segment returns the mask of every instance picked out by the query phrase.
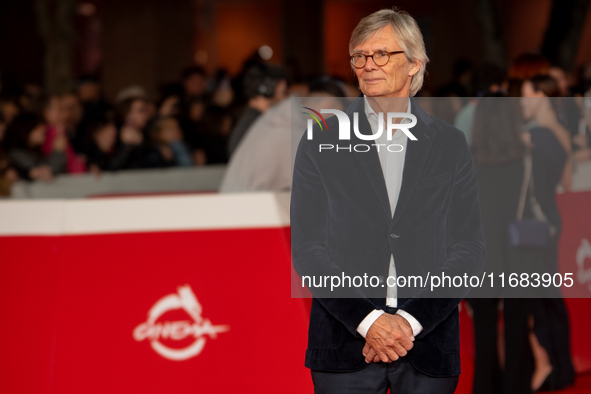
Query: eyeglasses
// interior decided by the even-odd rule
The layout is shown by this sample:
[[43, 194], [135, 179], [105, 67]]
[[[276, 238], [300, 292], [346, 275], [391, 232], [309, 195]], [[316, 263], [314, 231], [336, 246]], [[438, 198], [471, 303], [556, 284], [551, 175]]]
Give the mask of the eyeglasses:
[[351, 64], [356, 68], [361, 68], [365, 66], [367, 61], [367, 57], [371, 57], [376, 65], [381, 67], [387, 64], [389, 60], [391, 55], [399, 54], [400, 53], [404, 53], [404, 51], [395, 51], [391, 52], [383, 51], [378, 51], [371, 55], [367, 55], [360, 53], [353, 54], [350, 58]]

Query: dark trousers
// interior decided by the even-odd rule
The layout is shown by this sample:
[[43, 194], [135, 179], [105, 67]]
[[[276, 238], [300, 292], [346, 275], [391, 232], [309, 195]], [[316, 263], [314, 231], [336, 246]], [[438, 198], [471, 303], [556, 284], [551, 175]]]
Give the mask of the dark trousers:
[[475, 369], [473, 394], [524, 394], [531, 393], [531, 381], [533, 370], [533, 358], [529, 340], [528, 316], [531, 310], [531, 300], [525, 299], [504, 299], [504, 308], [503, 312], [505, 331], [505, 368], [502, 372], [499, 365], [497, 345], [498, 299], [478, 299], [472, 298], [469, 302], [473, 310], [475, 346]]
[[415, 369], [407, 357], [403, 357], [392, 363], [372, 363], [362, 370], [354, 372], [336, 372], [312, 371], [312, 377], [315, 389], [315, 394], [386, 394], [389, 388], [392, 394], [450, 394], [454, 393], [459, 380], [459, 376], [437, 378], [423, 374]]

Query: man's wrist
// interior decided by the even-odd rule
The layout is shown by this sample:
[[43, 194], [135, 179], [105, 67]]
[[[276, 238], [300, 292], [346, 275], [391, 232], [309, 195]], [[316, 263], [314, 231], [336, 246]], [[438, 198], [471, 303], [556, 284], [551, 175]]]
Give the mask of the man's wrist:
[[371, 326], [381, 315], [385, 313], [383, 310], [374, 309], [372, 312], [370, 312], [358, 326], [357, 328], [357, 332], [364, 338], [366, 337], [368, 331]]
[[409, 324], [415, 337], [420, 334], [420, 333], [423, 329], [422, 325], [413, 316], [407, 312], [403, 311], [405, 310], [398, 309], [396, 313], [398, 315], [399, 315], [405, 319]]

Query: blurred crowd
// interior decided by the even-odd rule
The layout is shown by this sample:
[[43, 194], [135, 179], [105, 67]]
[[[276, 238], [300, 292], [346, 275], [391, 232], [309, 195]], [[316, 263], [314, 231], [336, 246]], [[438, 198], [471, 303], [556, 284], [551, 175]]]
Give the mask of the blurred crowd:
[[[130, 86], [120, 91], [113, 101], [106, 100], [102, 92], [100, 80], [93, 76], [82, 76], [67, 94], [45, 95], [39, 86], [27, 85], [8, 91], [0, 91], [0, 196], [9, 194], [11, 184], [18, 180], [50, 181], [59, 174], [95, 173], [98, 177], [102, 172], [130, 169], [182, 166], [197, 166], [228, 163], [257, 119], [290, 96], [303, 97], [320, 92], [330, 96], [355, 97], [360, 93], [354, 83], [344, 83], [337, 78], [325, 77], [309, 80], [295, 79], [283, 66], [267, 63], [256, 53], [244, 62], [241, 73], [234, 77], [222, 69], [210, 76], [200, 66], [189, 66], [181, 74], [178, 81], [161, 87], [157, 99], [149, 96], [141, 86]], [[589, 128], [584, 122], [584, 106], [590, 103], [582, 98], [591, 95], [591, 64], [584, 67], [575, 75], [569, 75], [559, 68], [551, 66], [541, 55], [530, 53], [516, 59], [508, 71], [489, 65], [475, 67], [469, 62], [461, 60], [456, 63], [450, 82], [437, 89], [425, 87], [418, 95], [455, 98], [426, 109], [434, 115], [461, 128], [470, 140], [470, 129], [478, 97], [494, 94], [512, 96], [542, 95], [551, 97], [562, 129], [555, 133], [566, 151], [579, 161], [590, 160]], [[558, 97], [579, 97], [562, 105]]]
[[[20, 180], [50, 182], [59, 174], [100, 173], [131, 169], [203, 166], [214, 164], [229, 164], [220, 191], [284, 190], [291, 188], [291, 168], [289, 159], [298, 140], [293, 140], [290, 97], [337, 98], [324, 107], [344, 109], [347, 103], [338, 97], [356, 97], [361, 93], [356, 85], [330, 76], [309, 79], [295, 78], [287, 68], [266, 62], [256, 52], [244, 64], [238, 75], [233, 76], [223, 69], [210, 75], [200, 66], [188, 66], [175, 82], [162, 86], [157, 97], [152, 97], [140, 86], [129, 86], [119, 92], [113, 101], [103, 95], [100, 78], [83, 75], [66, 94], [46, 95], [38, 85], [26, 85], [0, 93], [0, 196], [9, 195], [11, 185]], [[561, 220], [554, 196], [557, 185], [567, 192], [572, 188], [573, 166], [591, 161], [591, 64], [584, 65], [572, 74], [550, 64], [541, 54], [531, 52], [517, 57], [507, 69], [488, 64], [476, 66], [465, 60], [457, 61], [448, 82], [434, 89], [428, 82], [418, 94], [420, 105], [430, 114], [454, 125], [465, 133], [477, 167], [484, 223], [488, 250], [500, 251], [497, 260], [508, 265], [530, 260], [536, 263], [546, 260], [547, 272], [556, 271], [557, 236], [548, 253], [510, 256], [506, 244], [508, 223], [515, 218], [515, 207], [523, 192], [523, 157], [532, 149], [536, 195], [548, 219], [560, 229]], [[475, 392], [488, 392], [501, 364], [520, 363], [526, 370], [507, 368], [523, 375], [506, 378], [507, 386], [524, 379], [528, 390], [559, 389], [572, 384], [574, 372], [570, 359], [568, 318], [563, 301], [559, 298], [548, 301], [508, 301], [505, 306], [506, 320], [520, 326], [507, 332], [507, 338], [497, 332], [496, 299], [471, 300], [475, 322], [477, 357]], [[520, 97], [519, 106], [507, 104], [512, 100], [489, 100], [488, 97]], [[536, 215], [526, 210], [524, 217]], [[520, 362], [528, 358], [530, 366]], [[535, 319], [529, 319], [531, 309]], [[303, 98], [298, 107], [305, 106]]]
[[521, 136], [525, 145], [536, 148], [532, 138], [531, 128], [544, 128], [548, 133], [546, 140], [538, 141], [537, 145], [546, 144], [553, 147], [553, 155], [562, 157], [565, 166], [558, 178], [563, 191], [571, 191], [573, 170], [575, 164], [587, 162], [591, 159], [591, 65], [582, 66], [576, 77], [569, 75], [561, 68], [552, 66], [542, 55], [535, 53], [527, 53], [517, 57], [507, 72], [490, 65], [475, 71], [473, 78], [470, 69], [461, 68], [453, 82], [440, 92], [440, 96], [455, 97], [467, 90], [460, 82], [466, 78], [466, 71], [475, 81], [471, 92], [473, 97], [460, 100], [454, 105], [454, 99], [439, 109], [440, 117], [452, 123], [466, 134], [467, 139], [473, 149], [482, 149], [482, 144], [490, 146], [493, 140], [502, 138], [501, 133], [491, 133], [489, 142], [473, 141], [474, 118], [481, 97], [520, 97], [525, 99], [520, 100], [522, 132]]
[[[591, 150], [589, 140], [591, 124], [589, 117], [591, 109], [591, 65], [582, 66], [575, 75], [568, 75], [561, 67], [552, 66], [542, 55], [535, 53], [526, 53], [515, 59], [507, 72], [499, 68], [488, 65], [472, 72], [468, 65], [459, 62], [453, 82], [439, 91], [438, 95], [452, 97], [468, 92], [472, 99], [463, 100], [459, 111], [447, 111], [452, 117], [449, 121], [466, 133], [467, 139], [471, 142], [471, 128], [478, 97], [488, 96], [513, 97], [546, 97], [548, 107], [538, 111], [548, 117], [556, 117], [556, 124], [550, 124], [548, 119], [539, 117], [535, 120], [552, 129], [563, 149], [577, 162], [584, 162], [591, 159]], [[523, 115], [526, 121], [531, 121], [533, 116], [524, 109]], [[466, 80], [474, 82], [471, 87], [461, 83]], [[533, 104], [536, 100], [530, 100]]]

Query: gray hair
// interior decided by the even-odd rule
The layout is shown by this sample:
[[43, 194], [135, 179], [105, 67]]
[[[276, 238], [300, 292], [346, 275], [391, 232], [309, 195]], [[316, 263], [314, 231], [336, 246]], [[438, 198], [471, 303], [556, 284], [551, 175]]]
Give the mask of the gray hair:
[[421, 66], [419, 70], [412, 78], [410, 86], [410, 96], [414, 96], [421, 88], [423, 84], [426, 66], [429, 61], [426, 52], [422, 34], [416, 20], [407, 13], [396, 8], [391, 9], [383, 9], [373, 13], [361, 20], [353, 31], [349, 43], [349, 51], [352, 55], [354, 48], [364, 42], [377, 31], [384, 27], [390, 25], [397, 40], [403, 50], [408, 61], [412, 62], [417, 60], [421, 61]]

